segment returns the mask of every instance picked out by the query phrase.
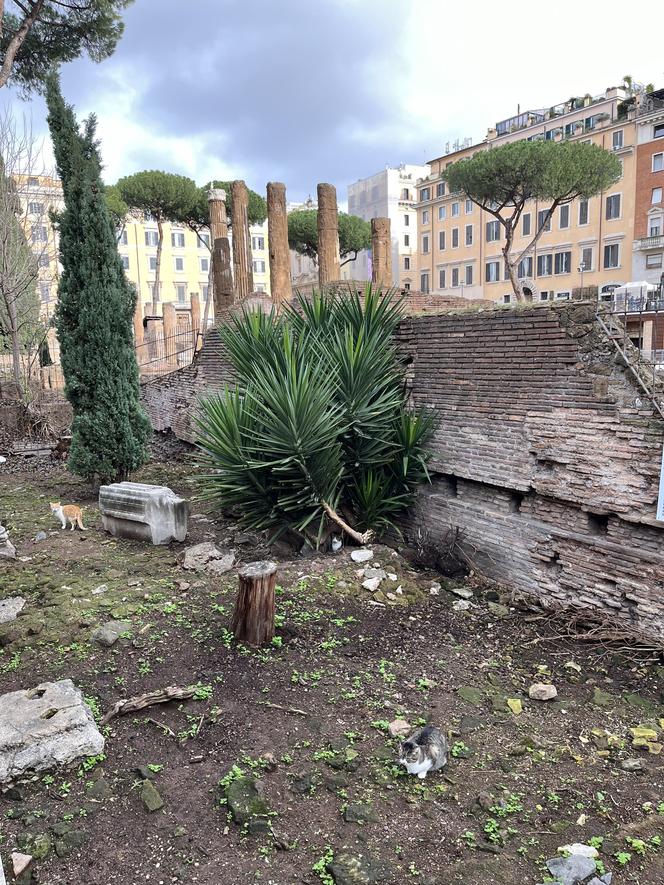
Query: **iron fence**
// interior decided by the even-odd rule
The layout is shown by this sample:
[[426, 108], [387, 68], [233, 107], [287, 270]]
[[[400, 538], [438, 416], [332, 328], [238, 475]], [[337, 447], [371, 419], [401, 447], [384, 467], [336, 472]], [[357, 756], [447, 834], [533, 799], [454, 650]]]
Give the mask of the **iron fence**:
[[170, 336], [164, 337], [159, 330], [153, 331], [147, 328], [144, 341], [135, 348], [137, 361], [141, 374], [160, 374], [176, 370], [190, 364], [201, 344], [201, 336], [200, 332], [187, 329]]

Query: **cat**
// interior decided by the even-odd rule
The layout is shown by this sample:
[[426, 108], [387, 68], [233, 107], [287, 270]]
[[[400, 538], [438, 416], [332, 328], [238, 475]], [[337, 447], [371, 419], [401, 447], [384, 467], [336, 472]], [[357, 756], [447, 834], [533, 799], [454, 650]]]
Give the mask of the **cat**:
[[61, 524], [63, 531], [66, 527], [67, 521], [71, 522], [71, 530], [73, 531], [76, 525], [82, 531], [86, 531], [82, 521], [82, 509], [76, 505], [63, 505], [59, 502], [50, 502], [50, 508], [52, 513], [57, 517]]
[[448, 744], [446, 739], [437, 727], [427, 726], [416, 731], [406, 740], [402, 742], [400, 749], [399, 763], [405, 766], [409, 774], [417, 774], [419, 779], [424, 779], [429, 771], [435, 771], [446, 765], [448, 758]]

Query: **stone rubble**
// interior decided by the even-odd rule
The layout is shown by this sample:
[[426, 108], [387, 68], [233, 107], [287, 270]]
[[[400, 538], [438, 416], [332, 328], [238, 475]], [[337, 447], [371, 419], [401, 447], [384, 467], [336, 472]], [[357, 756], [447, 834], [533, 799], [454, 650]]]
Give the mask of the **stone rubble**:
[[531, 699], [541, 701], [547, 701], [555, 699], [557, 696], [557, 690], [555, 686], [551, 684], [535, 683], [529, 687], [528, 694]]
[[5, 527], [0, 523], [0, 558], [12, 559], [16, 558], [16, 552], [15, 548], [9, 539], [8, 533]]
[[24, 607], [26, 601], [23, 597], [17, 596], [2, 600], [0, 600], [0, 624], [8, 623], [14, 620]]
[[231, 549], [227, 550], [221, 550], [213, 543], [208, 541], [186, 548], [181, 555], [181, 565], [185, 570], [203, 571], [218, 576], [228, 572], [233, 566], [235, 562], [235, 551]]
[[361, 563], [369, 561], [373, 559], [374, 554], [372, 550], [363, 549], [352, 550], [350, 555], [352, 560], [357, 563]]

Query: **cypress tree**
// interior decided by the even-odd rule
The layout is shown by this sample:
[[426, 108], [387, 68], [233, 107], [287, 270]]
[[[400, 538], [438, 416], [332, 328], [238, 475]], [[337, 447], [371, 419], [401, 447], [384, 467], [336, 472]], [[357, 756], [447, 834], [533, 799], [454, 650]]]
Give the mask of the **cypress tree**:
[[48, 121], [58, 170], [63, 186], [65, 209], [59, 218], [61, 275], [55, 319], [60, 348], [66, 395], [73, 408], [72, 440], [68, 468], [86, 479], [103, 482], [121, 480], [148, 460], [147, 443], [151, 430], [149, 420], [139, 403], [139, 380], [133, 340], [133, 315], [137, 298], [136, 291], [126, 278], [117, 249], [114, 229], [105, 198], [98, 144], [95, 138], [96, 120], [92, 114], [79, 132], [73, 108], [64, 102], [58, 78], [54, 73], [47, 82]]

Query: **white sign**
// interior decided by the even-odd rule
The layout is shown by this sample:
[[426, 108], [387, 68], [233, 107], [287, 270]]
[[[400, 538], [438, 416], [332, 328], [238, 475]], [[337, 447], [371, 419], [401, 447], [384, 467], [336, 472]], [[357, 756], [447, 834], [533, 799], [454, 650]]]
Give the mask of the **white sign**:
[[664, 451], [663, 449], [662, 464], [660, 472], [660, 479], [658, 500], [657, 507], [656, 520], [664, 522]]

